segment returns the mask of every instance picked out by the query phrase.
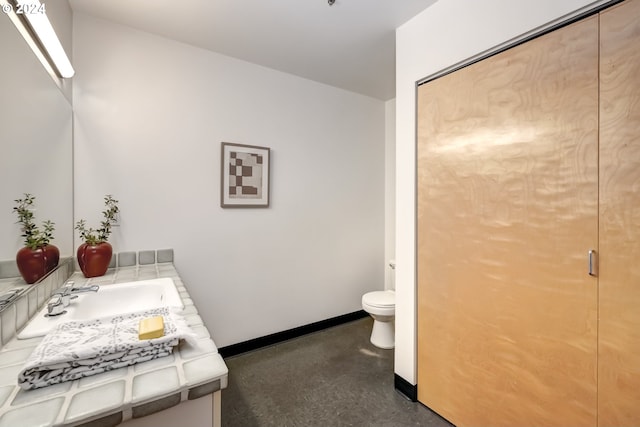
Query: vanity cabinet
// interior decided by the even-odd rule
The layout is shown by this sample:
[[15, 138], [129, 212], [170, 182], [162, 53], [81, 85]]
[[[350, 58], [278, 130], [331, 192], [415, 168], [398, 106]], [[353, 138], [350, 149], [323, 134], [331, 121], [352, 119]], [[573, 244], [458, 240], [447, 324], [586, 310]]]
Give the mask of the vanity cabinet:
[[592, 426], [635, 425], [640, 422], [640, 265], [640, 145], [640, 0], [628, 1], [424, 84], [418, 87], [417, 196], [418, 355], [418, 400], [458, 426], [491, 425]]

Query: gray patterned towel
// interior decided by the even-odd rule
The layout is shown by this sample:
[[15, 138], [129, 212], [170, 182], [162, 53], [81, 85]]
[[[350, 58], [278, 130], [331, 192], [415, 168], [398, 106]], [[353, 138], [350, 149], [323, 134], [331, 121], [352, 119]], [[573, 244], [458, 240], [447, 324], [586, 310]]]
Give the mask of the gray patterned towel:
[[[170, 311], [169, 307], [163, 307], [146, 311], [81, 322], [68, 322], [59, 325], [46, 335], [30, 356], [18, 378], [18, 385], [24, 389], [33, 389], [89, 376], [170, 355], [181, 338], [189, 339], [193, 334], [182, 317]], [[159, 315], [164, 316], [164, 337], [145, 340], [138, 340], [139, 324], [141, 319]]]

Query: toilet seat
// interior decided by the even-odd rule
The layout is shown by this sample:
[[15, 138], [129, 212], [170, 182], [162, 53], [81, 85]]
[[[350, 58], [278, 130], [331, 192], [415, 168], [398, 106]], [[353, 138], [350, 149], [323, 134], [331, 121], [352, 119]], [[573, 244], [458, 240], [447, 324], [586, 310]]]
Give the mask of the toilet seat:
[[374, 291], [365, 294], [362, 298], [362, 303], [372, 307], [381, 308], [391, 308], [395, 306], [395, 293], [392, 291]]
[[395, 316], [395, 292], [389, 290], [387, 291], [375, 291], [367, 293], [362, 297], [362, 305], [364, 310], [370, 314], [381, 316]]

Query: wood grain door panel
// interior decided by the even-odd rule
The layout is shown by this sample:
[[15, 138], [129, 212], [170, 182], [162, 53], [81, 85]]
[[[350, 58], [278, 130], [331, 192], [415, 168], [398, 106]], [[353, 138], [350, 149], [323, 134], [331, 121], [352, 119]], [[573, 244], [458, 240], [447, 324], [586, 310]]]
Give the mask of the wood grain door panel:
[[621, 4], [601, 13], [600, 40], [601, 61], [600, 76], [601, 104], [600, 113], [600, 230], [599, 357], [598, 361], [599, 381], [598, 418], [600, 426], [640, 426], [640, 48], [640, 0], [633, 0]]
[[417, 217], [418, 318], [418, 400], [459, 426], [510, 426], [596, 426], [597, 279], [587, 275], [587, 252], [598, 247], [598, 18], [591, 17], [420, 86], [418, 90]]

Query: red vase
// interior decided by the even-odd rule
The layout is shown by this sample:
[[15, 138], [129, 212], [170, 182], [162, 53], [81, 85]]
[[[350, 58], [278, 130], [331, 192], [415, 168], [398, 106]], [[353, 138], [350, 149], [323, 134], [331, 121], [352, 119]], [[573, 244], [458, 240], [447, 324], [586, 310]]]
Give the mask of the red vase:
[[16, 258], [16, 262], [20, 273], [26, 283], [31, 284], [35, 283], [58, 265], [59, 259], [59, 249], [53, 245], [47, 245], [36, 249], [32, 249], [28, 247], [24, 247], [18, 251]]
[[47, 272], [51, 271], [58, 266], [60, 255], [59, 249], [55, 245], [48, 244], [43, 248], [45, 252], [45, 267]]
[[112, 255], [112, 247], [108, 242], [104, 242], [95, 245], [91, 245], [84, 243], [79, 246], [77, 252], [77, 258], [79, 266], [85, 277], [89, 278], [101, 276], [105, 274], [111, 261]]

